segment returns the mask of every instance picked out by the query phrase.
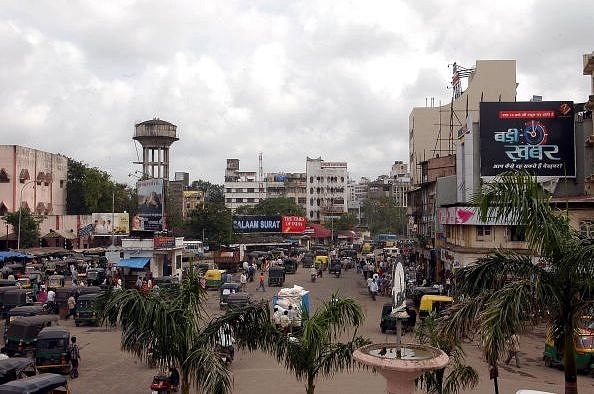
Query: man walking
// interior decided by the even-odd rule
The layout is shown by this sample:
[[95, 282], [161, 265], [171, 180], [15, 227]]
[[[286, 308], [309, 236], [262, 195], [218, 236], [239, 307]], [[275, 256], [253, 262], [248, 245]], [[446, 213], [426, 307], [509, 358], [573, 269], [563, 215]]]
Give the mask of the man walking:
[[376, 296], [378, 293], [378, 285], [376, 279], [372, 279], [369, 290], [370, 290], [372, 298], [372, 300], [376, 301]]
[[256, 290], [257, 291], [261, 289], [264, 293], [266, 291], [264, 285], [265, 278], [264, 276], [264, 272], [261, 272], [259, 278], [259, 282], [258, 286]]
[[245, 271], [245, 270], [241, 273], [240, 277], [240, 281], [242, 292], [244, 292], [246, 291], [247, 277]]
[[513, 333], [509, 339], [508, 344], [508, 356], [505, 362], [507, 366], [509, 364], [512, 358], [515, 358], [517, 368], [520, 368], [519, 355], [520, 350], [519, 337], [517, 334]]
[[67, 301], [69, 312], [65, 317], [65, 319], [69, 319], [70, 316], [75, 317], [76, 313], [76, 300], [74, 296], [74, 294], [71, 294]]
[[71, 344], [69, 348], [69, 353], [71, 365], [71, 370], [70, 374], [71, 378], [78, 378], [79, 374], [78, 369], [79, 365], [80, 355], [79, 348], [77, 344], [77, 339], [74, 335], [71, 339]]

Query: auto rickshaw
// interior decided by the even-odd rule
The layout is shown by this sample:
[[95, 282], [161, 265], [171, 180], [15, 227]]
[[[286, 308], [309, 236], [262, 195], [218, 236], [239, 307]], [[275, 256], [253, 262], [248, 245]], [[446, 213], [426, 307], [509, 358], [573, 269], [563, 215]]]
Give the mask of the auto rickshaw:
[[159, 288], [168, 288], [174, 287], [179, 285], [179, 280], [178, 276], [161, 276], [157, 277], [152, 278], [153, 287], [155, 285], [159, 286]]
[[25, 289], [18, 288], [5, 291], [2, 296], [2, 315], [7, 316], [8, 312], [13, 308], [20, 306], [27, 305], [33, 305], [34, 301], [34, 295], [32, 289]]
[[249, 294], [244, 292], [239, 292], [237, 293], [233, 293], [228, 295], [226, 302], [226, 305], [227, 309], [231, 309], [241, 307], [247, 305], [251, 302], [251, 298]]
[[226, 274], [226, 270], [210, 269], [205, 272], [204, 276], [206, 280], [206, 289], [218, 289], [223, 283], [224, 278]]
[[285, 259], [283, 262], [284, 270], [285, 268], [285, 273], [290, 274], [295, 274], [297, 270], [297, 263], [295, 259], [289, 258], [290, 259]]
[[269, 268], [268, 275], [268, 286], [280, 286], [282, 287], [285, 281], [285, 268], [281, 266], [274, 266]]
[[440, 295], [440, 292], [438, 287], [428, 286], [417, 286], [419, 287], [414, 287], [411, 292], [410, 297], [413, 301], [415, 306], [419, 308], [421, 299], [424, 295]]
[[314, 257], [312, 253], [308, 252], [302, 256], [301, 260], [303, 268], [310, 268], [314, 266]]
[[40, 315], [36, 316], [22, 317], [11, 322], [6, 332], [5, 345], [2, 351], [11, 357], [18, 354], [23, 355], [31, 354], [34, 352], [36, 339], [38, 334], [43, 328], [48, 327], [58, 321], [58, 317], [54, 315]]
[[105, 269], [101, 268], [91, 268], [87, 270], [86, 280], [87, 286], [98, 286], [102, 285], [106, 277]]
[[39, 372], [51, 372], [63, 374], [70, 374], [69, 348], [70, 342], [70, 331], [63, 327], [55, 326], [53, 327], [47, 327], [42, 329], [37, 336], [35, 348], [35, 364]]
[[26, 305], [22, 306], [19, 306], [11, 309], [8, 313], [6, 321], [7, 321], [7, 326], [11, 322], [15, 320], [20, 317], [43, 315], [47, 314], [46, 309], [41, 305]]
[[23, 276], [19, 278], [18, 277], [17, 281], [22, 289], [28, 289], [32, 288], [32, 282], [29, 276]]
[[41, 271], [37, 270], [32, 270], [34, 271], [29, 271], [28, 270], [27, 275], [31, 281], [32, 284], [35, 283], [39, 284], [43, 279], [43, 274]]
[[8, 279], [0, 279], [0, 288], [7, 287], [11, 287], [16, 285], [16, 280]]
[[[575, 354], [576, 367], [578, 371], [591, 374], [594, 376], [594, 330], [582, 328], [577, 331], [574, 339], [576, 356]], [[543, 355], [543, 360], [546, 367], [556, 367], [563, 366], [563, 355], [561, 349], [557, 346], [555, 346], [554, 339], [548, 334], [545, 343], [545, 347]]]
[[92, 294], [101, 293], [102, 290], [101, 287], [97, 286], [89, 286], [87, 287], [80, 287], [76, 288], [75, 292], [80, 295], [88, 294]]
[[438, 295], [425, 295], [421, 297], [419, 309], [419, 317], [422, 319], [428, 316], [431, 312], [438, 313], [442, 312], [450, 306], [453, 302], [453, 298], [448, 296]]
[[[386, 333], [388, 331], [395, 331], [397, 324], [397, 317], [392, 316], [392, 312], [393, 308], [391, 303], [386, 303], [383, 305], [380, 325], [380, 329], [382, 333]], [[403, 332], [413, 331], [416, 323], [416, 317], [417, 313], [414, 309], [407, 306], [405, 310], [408, 314], [408, 318], [402, 320], [402, 328]]]
[[79, 296], [76, 304], [75, 325], [78, 326], [83, 323], [88, 323], [94, 325], [98, 325], [98, 319], [97, 312], [95, 308], [96, 300], [100, 293], [90, 293], [88, 294], [84, 294]]
[[52, 289], [54, 291], [65, 286], [65, 279], [64, 275], [50, 275], [47, 280], [47, 286], [48, 290]]
[[20, 288], [16, 286], [7, 286], [5, 287], [0, 287], [0, 310], [1, 312], [4, 308], [3, 309], [4, 301], [4, 294], [12, 290], [16, 290]]
[[0, 394], [11, 394], [20, 393], [25, 394], [34, 393], [57, 394], [70, 394], [70, 391], [68, 387], [68, 381], [66, 377], [58, 374], [47, 373], [43, 373], [38, 375], [16, 380], [0, 385]]
[[68, 313], [69, 309], [68, 308], [67, 300], [71, 295], [76, 293], [79, 288], [73, 287], [67, 286], [69, 287], [63, 287], [55, 289], [55, 301], [60, 317], [64, 318]]
[[228, 282], [222, 284], [219, 289], [219, 305], [221, 309], [225, 308], [227, 304], [227, 298], [232, 294], [241, 292], [241, 284], [234, 282]]
[[0, 359], [0, 384], [2, 384], [19, 379], [25, 378], [36, 374], [35, 363], [31, 358], [23, 357], [14, 357], [12, 358]]
[[342, 264], [340, 260], [335, 258], [334, 257], [331, 261], [329, 268], [329, 273], [335, 275], [336, 277], [340, 277], [342, 270]]
[[327, 269], [328, 267], [328, 256], [322, 255], [316, 255], [314, 259], [314, 265], [316, 269], [320, 269], [323, 271]]

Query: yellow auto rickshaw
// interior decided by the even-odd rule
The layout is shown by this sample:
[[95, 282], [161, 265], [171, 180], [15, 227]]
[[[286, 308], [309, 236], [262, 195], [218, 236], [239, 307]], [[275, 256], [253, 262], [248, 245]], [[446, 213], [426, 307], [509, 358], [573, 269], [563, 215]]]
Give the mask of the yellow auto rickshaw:
[[322, 255], [316, 255], [314, 259], [314, 265], [316, 269], [326, 270], [328, 267], [328, 256]]
[[419, 316], [421, 319], [427, 317], [431, 312], [435, 313], [439, 313], [451, 306], [453, 302], [453, 298], [449, 296], [441, 295], [436, 295], [428, 294], [421, 297], [419, 309]]
[[226, 270], [215, 269], [211, 269], [206, 271], [204, 275], [206, 282], [206, 289], [218, 289], [223, 282], [226, 274]]
[[56, 290], [56, 289], [64, 287], [65, 283], [65, 279], [64, 275], [50, 275], [47, 280], [47, 286], [48, 290], [51, 289]]
[[[582, 328], [577, 330], [574, 340], [575, 348], [575, 361], [577, 370], [581, 372], [591, 374], [594, 376], [594, 330]], [[563, 366], [563, 352], [555, 343], [554, 339], [549, 332], [547, 335], [545, 342], [545, 348], [543, 354], [543, 359], [546, 367], [554, 367]]]
[[27, 276], [23, 276], [19, 278], [18, 277], [17, 282], [18, 282], [20, 287], [24, 289], [29, 289], [32, 287], [32, 283], [30, 278]]

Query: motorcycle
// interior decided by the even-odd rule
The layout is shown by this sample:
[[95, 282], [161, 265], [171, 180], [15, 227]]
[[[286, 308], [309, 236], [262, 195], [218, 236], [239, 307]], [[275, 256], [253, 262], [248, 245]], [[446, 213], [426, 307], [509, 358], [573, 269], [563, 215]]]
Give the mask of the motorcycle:
[[234, 357], [234, 349], [232, 346], [226, 347], [219, 346], [218, 351], [219, 356], [223, 364], [228, 367], [232, 362]]
[[172, 384], [170, 377], [162, 375], [155, 375], [152, 382], [150, 387], [152, 394], [169, 394], [177, 391], [177, 387]]

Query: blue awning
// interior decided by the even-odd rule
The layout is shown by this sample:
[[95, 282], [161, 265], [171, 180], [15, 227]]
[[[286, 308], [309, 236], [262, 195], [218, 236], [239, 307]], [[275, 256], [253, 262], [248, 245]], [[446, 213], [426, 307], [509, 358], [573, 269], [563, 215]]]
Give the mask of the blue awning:
[[20, 252], [12, 251], [0, 251], [0, 262], [1, 262], [8, 258], [32, 258], [32, 256]]
[[116, 266], [121, 267], [134, 268], [138, 269], [143, 268], [149, 263], [150, 259], [149, 257], [132, 257], [134, 258], [121, 259]]

